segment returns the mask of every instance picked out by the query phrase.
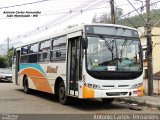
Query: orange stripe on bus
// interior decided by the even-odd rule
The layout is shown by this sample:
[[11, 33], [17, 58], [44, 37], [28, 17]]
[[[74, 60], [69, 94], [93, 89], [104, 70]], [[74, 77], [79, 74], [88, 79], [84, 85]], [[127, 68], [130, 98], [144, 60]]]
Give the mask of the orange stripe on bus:
[[85, 86], [83, 86], [83, 98], [94, 98], [95, 92], [94, 94], [94, 89], [89, 88]]
[[144, 86], [142, 86], [137, 89], [142, 92], [140, 93], [142, 94], [138, 94], [138, 96], [141, 96], [139, 97], [144, 96]]
[[35, 69], [31, 68], [27, 68], [23, 70], [22, 70], [20, 74], [22, 75], [26, 75], [25, 74], [29, 77], [30, 77], [34, 84], [36, 88], [36, 90], [45, 91], [43, 92], [53, 93], [50, 85], [49, 84], [48, 80], [46, 78], [42, 73]]

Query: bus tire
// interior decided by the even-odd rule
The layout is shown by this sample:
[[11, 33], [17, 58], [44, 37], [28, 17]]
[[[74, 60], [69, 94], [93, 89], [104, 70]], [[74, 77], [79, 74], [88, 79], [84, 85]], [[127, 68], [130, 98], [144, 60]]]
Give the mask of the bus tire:
[[24, 88], [24, 92], [27, 94], [29, 94], [31, 90], [30, 89], [28, 83], [28, 79], [26, 75], [24, 78], [24, 83], [23, 84]]
[[114, 98], [102, 98], [102, 102], [107, 104], [111, 104], [114, 100]]
[[58, 92], [59, 102], [64, 105], [67, 104], [68, 104], [68, 96], [66, 94], [65, 86], [63, 81], [62, 80], [59, 86]]

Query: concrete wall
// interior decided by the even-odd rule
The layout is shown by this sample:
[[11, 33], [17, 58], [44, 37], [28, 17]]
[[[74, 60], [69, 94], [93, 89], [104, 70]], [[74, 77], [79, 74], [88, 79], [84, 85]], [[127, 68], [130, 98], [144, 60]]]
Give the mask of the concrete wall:
[[[160, 80], [153, 80], [153, 93], [156, 94], [160, 95]], [[144, 79], [144, 83], [145, 91], [146, 95], [148, 92], [148, 90], [147, 85], [148, 87], [147, 83], [147, 79]]]
[[[153, 47], [152, 57], [153, 59], [153, 74], [159, 71], [160, 71], [160, 36], [153, 36], [152, 39], [153, 45], [152, 43]], [[152, 34], [155, 35], [160, 35], [160, 28], [155, 28], [152, 30]]]
[[[152, 59], [153, 69], [153, 74], [155, 74], [155, 73], [160, 71], [160, 27], [154, 27], [152, 30], [152, 36], [153, 34], [152, 39], [152, 47], [153, 45], [152, 57], [153, 61]], [[147, 48], [147, 39], [146, 39], [144, 27], [140, 27], [138, 28], [141, 42], [143, 49], [144, 50], [148, 49]], [[143, 63], [144, 65], [144, 69], [147, 69], [147, 63], [145, 59]]]

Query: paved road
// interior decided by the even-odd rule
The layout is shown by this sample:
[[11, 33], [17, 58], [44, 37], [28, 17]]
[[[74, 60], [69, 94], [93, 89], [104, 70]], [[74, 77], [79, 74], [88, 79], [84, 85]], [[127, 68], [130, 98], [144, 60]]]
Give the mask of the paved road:
[[0, 113], [27, 114], [75, 114], [121, 114], [121, 113], [125, 114], [129, 113], [130, 114], [139, 113], [137, 114], [148, 113], [152, 114], [160, 113], [160, 110], [155, 108], [143, 106], [141, 106], [142, 110], [141, 111], [135, 110], [130, 110], [129, 107], [131, 105], [122, 102], [118, 102], [116, 101], [109, 105], [105, 104], [104, 104], [99, 100], [88, 100], [72, 99], [70, 105], [61, 105], [58, 101], [58, 100], [54, 95], [41, 92], [33, 91], [32, 94], [26, 94], [23, 92], [23, 88], [16, 86], [12, 83], [1, 82], [0, 85]]

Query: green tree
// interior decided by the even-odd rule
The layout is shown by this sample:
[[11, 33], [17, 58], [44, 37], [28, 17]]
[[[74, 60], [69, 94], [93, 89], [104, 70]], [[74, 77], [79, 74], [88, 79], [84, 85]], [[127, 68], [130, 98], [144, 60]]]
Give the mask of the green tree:
[[[109, 13], [103, 12], [103, 14], [102, 12], [100, 16], [97, 16], [97, 14], [95, 14], [92, 20], [93, 23], [111, 23], [111, 14]], [[122, 14], [123, 16], [123, 9], [116, 7], [115, 8], [115, 19], [121, 18], [120, 17]]]
[[[120, 16], [124, 15], [123, 14], [123, 9], [119, 8], [115, 8], [115, 12], [116, 24], [124, 25], [126, 26], [135, 27], [135, 28], [139, 26], [145, 26], [146, 24], [147, 23], [143, 21], [146, 20], [146, 13], [142, 14], [141, 13], [141, 17], [138, 15], [133, 16], [121, 19]], [[99, 17], [96, 15], [93, 17], [92, 22], [97, 23], [111, 23], [111, 19], [110, 14], [106, 13], [101, 13], [101, 15]], [[155, 9], [151, 10], [152, 25], [155, 26], [160, 27], [160, 9]], [[142, 18], [143, 16], [143, 20]]]
[[[147, 17], [146, 13], [142, 14], [141, 13], [141, 17], [138, 15], [133, 16], [128, 18], [120, 19], [119, 18], [116, 22], [116, 24], [118, 24], [124, 25], [132, 27], [145, 26], [146, 24], [147, 23], [143, 21], [146, 20], [146, 15]], [[160, 9], [155, 9], [157, 10], [151, 10], [152, 25], [154, 26], [155, 25], [158, 27], [160, 27], [160, 20], [159, 22], [160, 18]], [[142, 16], [143, 18], [144, 19], [141, 18]]]
[[95, 14], [92, 20], [93, 23], [97, 23], [98, 19], [97, 14]]
[[8, 54], [4, 56], [0, 56], [0, 68], [2, 68], [11, 67], [12, 65], [12, 60], [13, 52], [13, 48], [9, 49], [10, 50], [6, 53]]
[[116, 19], [120, 18], [121, 15], [123, 15], [123, 9], [121, 8], [116, 7], [115, 10], [115, 17]]
[[7, 68], [6, 57], [0, 56], [0, 68], [5, 68], [6, 66]]
[[10, 47], [9, 52], [8, 50], [6, 57], [5, 55], [6, 59], [6, 62], [8, 63], [6, 63], [8, 67], [11, 67], [12, 65], [12, 57], [14, 52], [12, 47], [11, 49]]

